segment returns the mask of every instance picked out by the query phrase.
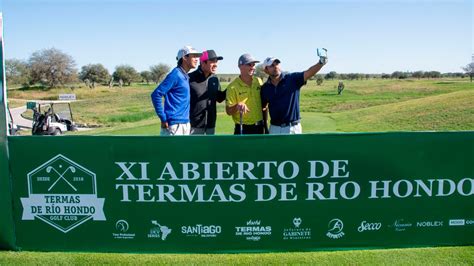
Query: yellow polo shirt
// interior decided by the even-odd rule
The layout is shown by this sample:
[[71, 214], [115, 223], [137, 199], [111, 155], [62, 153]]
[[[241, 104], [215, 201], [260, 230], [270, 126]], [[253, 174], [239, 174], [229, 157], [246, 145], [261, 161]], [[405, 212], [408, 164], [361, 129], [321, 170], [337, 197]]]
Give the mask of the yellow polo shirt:
[[[243, 115], [243, 124], [249, 125], [254, 124], [259, 121], [263, 120], [260, 91], [261, 93], [262, 80], [254, 76], [252, 82], [252, 86], [250, 87], [242, 81], [240, 77], [238, 77], [228, 85], [226, 93], [226, 106], [230, 107], [235, 105], [241, 102], [245, 103], [250, 111]], [[232, 115], [233, 120], [236, 124], [240, 124], [240, 114], [241, 113], [237, 112]]]

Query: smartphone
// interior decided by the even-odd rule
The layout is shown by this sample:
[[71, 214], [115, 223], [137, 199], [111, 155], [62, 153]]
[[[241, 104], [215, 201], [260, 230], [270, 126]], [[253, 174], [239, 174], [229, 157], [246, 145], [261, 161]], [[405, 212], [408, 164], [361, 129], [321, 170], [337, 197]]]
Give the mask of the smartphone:
[[317, 48], [317, 55], [320, 57], [326, 57], [327, 59], [327, 49], [325, 48]]

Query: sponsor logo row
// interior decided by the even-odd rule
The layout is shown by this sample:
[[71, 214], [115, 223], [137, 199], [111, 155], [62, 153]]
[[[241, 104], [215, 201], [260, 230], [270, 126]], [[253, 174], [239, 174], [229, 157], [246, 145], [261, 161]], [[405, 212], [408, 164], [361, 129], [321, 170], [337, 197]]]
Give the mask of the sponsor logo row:
[[[303, 224], [303, 219], [299, 217], [295, 217], [291, 220], [292, 225], [275, 232], [270, 225], [264, 223], [260, 220], [249, 220], [244, 223], [233, 228], [233, 234], [238, 238], [242, 238], [249, 241], [258, 241], [272, 235], [277, 235], [281, 236], [283, 240], [307, 240], [312, 239], [312, 229]], [[218, 225], [209, 225], [203, 224], [185, 225], [174, 227], [162, 224], [156, 220], [150, 220], [151, 225], [146, 237], [150, 239], [158, 239], [165, 242], [170, 234], [179, 234], [186, 237], [205, 238], [217, 238], [223, 231], [222, 226]], [[355, 228], [351, 228], [350, 231], [356, 231], [359, 233], [380, 231], [384, 226], [396, 232], [403, 232], [415, 227], [420, 228], [424, 228], [428, 227], [437, 228], [447, 226], [459, 226], [474, 225], [474, 220], [464, 219], [450, 219], [446, 222], [441, 220], [435, 220], [411, 222], [404, 219], [398, 219], [393, 222], [385, 225], [381, 222], [367, 221], [363, 221]], [[334, 240], [344, 238], [346, 230], [342, 219], [335, 218], [328, 221], [327, 228], [324, 234], [327, 238]], [[122, 219], [115, 222], [115, 232], [111, 235], [116, 239], [134, 239], [137, 235], [131, 231], [127, 220]]]

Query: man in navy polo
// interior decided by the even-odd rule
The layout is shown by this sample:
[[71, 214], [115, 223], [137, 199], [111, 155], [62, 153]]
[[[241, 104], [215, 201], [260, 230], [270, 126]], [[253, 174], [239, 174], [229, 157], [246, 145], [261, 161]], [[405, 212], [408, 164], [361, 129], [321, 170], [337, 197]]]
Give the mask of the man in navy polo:
[[[190, 110], [190, 89], [188, 73], [190, 69], [196, 68], [198, 63], [198, 58], [202, 55], [190, 46], [185, 46], [179, 50], [176, 59], [178, 60], [177, 67], [173, 69], [153, 92], [151, 95], [152, 102], [156, 112], [161, 121], [161, 130], [160, 134], [165, 136], [172, 135], [190, 135], [190, 129], [189, 116]], [[164, 108], [162, 105], [162, 99], [164, 96]]]
[[327, 57], [321, 57], [317, 63], [304, 72], [282, 73], [280, 67], [280, 60], [274, 57], [267, 57], [263, 63], [265, 73], [269, 75], [269, 79], [264, 83], [261, 89], [261, 93], [262, 105], [264, 109], [268, 109], [271, 117], [269, 132], [271, 134], [301, 134], [302, 132], [300, 112], [299, 107], [300, 88], [305, 85], [307, 80], [316, 74], [327, 62]]

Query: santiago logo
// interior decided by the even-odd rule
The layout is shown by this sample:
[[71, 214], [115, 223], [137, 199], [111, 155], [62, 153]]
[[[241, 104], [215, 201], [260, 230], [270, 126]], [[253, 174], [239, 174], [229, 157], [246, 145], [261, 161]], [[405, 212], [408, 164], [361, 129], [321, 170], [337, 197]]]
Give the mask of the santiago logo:
[[181, 228], [181, 233], [187, 236], [192, 237], [197, 237], [199, 236], [205, 238], [213, 238], [215, 237], [222, 232], [222, 230], [221, 226], [217, 225], [209, 225], [195, 224], [197, 225], [193, 225], [183, 226]]
[[104, 198], [97, 198], [96, 181], [96, 175], [92, 172], [64, 156], [59, 154], [27, 174], [28, 188], [28, 198], [21, 198], [23, 210], [22, 220], [32, 220], [39, 219], [59, 230], [66, 233], [83, 223], [91, 219], [95, 221], [104, 221], [106, 220], [103, 210]]
[[342, 221], [340, 219], [336, 218], [334, 219], [332, 219], [328, 224], [328, 231], [326, 235], [328, 237], [332, 239], [338, 239], [344, 236], [345, 235], [343, 231], [342, 231], [344, 226]]

